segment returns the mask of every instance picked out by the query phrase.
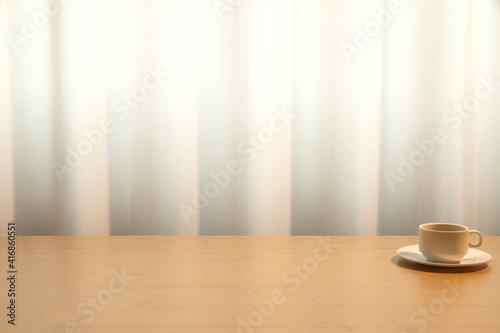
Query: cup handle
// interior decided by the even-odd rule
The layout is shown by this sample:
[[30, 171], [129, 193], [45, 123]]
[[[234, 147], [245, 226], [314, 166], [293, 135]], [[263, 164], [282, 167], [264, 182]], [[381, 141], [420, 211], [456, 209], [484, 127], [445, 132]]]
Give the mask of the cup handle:
[[469, 230], [469, 236], [473, 234], [475, 234], [479, 237], [478, 238], [477, 242], [473, 244], [469, 242], [469, 246], [472, 247], [479, 247], [482, 243], [482, 235], [479, 231], [475, 230]]

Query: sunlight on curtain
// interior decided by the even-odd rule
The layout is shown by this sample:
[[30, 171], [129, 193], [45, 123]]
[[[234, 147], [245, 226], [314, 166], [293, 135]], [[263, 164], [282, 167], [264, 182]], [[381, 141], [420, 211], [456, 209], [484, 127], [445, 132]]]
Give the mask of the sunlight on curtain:
[[[0, 73], [4, 74], [0, 76], [0, 220], [2, 226], [6, 225], [14, 219], [14, 197], [12, 160], [11, 137], [11, 91], [10, 84], [9, 51], [5, 40], [0, 43]], [[8, 25], [7, 8], [5, 2], [0, 2], [0, 35], [6, 35], [8, 30]], [[0, 235], [7, 234], [7, 229], [2, 227], [0, 231]]]
[[0, 33], [7, 37], [0, 40], [0, 153], [1, 217], [5, 223], [15, 215], [21, 234], [119, 235], [124, 234], [209, 234], [240, 235], [337, 234], [350, 235], [415, 234], [420, 222], [445, 222], [466, 224], [487, 234], [500, 234], [499, 132], [500, 78], [500, 4], [495, 1], [431, 1], [265, 0], [63, 1], [0, 1]]

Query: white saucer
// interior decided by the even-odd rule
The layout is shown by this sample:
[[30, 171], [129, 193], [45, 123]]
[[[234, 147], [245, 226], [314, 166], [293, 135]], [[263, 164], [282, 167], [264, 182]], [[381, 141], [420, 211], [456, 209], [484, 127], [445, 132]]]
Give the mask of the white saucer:
[[430, 261], [423, 256], [419, 249], [418, 244], [407, 246], [400, 248], [396, 253], [401, 257], [409, 261], [421, 264], [434, 266], [445, 267], [461, 267], [474, 266], [484, 264], [492, 260], [492, 256], [486, 252], [478, 250], [479, 249], [469, 248], [468, 253], [463, 257], [459, 263], [439, 263]]

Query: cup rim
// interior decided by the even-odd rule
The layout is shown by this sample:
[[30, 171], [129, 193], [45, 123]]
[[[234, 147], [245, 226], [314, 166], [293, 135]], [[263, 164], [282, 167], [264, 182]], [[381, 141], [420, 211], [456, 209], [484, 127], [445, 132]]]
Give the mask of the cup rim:
[[[467, 226], [459, 224], [449, 223], [441, 223], [437, 222], [439, 223], [428, 223], [420, 224], [419, 226], [419, 230], [423, 230], [435, 232], [444, 233], [458, 233], [462, 232], [469, 231], [469, 228]], [[425, 228], [423, 227], [428, 226], [431, 225], [442, 225], [455, 226], [463, 228], [462, 230], [438, 230]]]

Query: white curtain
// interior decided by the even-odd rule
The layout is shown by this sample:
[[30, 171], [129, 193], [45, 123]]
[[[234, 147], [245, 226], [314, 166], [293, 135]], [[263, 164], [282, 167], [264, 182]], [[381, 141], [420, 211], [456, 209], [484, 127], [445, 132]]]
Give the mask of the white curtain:
[[93, 235], [151, 234], [290, 235], [329, 234], [350, 235], [415, 234], [419, 223], [444, 222], [465, 224], [488, 235], [500, 235], [500, 2], [492, 0], [364, 1], [340, 0], [105, 0], [0, 0], [0, 215], [2, 226], [15, 219], [20, 234]]

